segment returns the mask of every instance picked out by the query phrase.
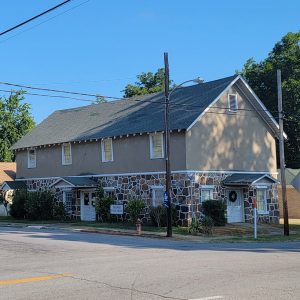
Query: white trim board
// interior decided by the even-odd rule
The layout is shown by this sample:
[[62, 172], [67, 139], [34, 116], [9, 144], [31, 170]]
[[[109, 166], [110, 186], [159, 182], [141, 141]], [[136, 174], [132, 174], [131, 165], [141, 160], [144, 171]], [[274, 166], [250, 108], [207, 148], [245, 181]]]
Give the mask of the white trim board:
[[[279, 173], [277, 172], [271, 173], [268, 171], [246, 171], [224, 170], [191, 170], [177, 170], [175, 171], [171, 171], [171, 173], [176, 174], [182, 173], [185, 174], [201, 174], [205, 173], [212, 174], [253, 174], [272, 175], [276, 175]], [[165, 174], [164, 170], [158, 172], [141, 172], [123, 173], [99, 174], [81, 175], [67, 176], [70, 177], [78, 178], [85, 177], [101, 177], [122, 176], [127, 176], [146, 175], [150, 175]], [[17, 181], [38, 180], [59, 179], [60, 179], [65, 176], [57, 177], [59, 176], [55, 176], [53, 177], [46, 177], [26, 178], [14, 179]]]

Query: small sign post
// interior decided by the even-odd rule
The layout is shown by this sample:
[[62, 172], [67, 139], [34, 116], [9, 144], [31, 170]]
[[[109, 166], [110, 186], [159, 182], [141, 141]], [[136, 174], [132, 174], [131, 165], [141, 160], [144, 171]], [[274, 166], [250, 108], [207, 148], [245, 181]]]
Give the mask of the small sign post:
[[168, 204], [168, 193], [166, 190], [164, 193], [164, 205], [167, 209], [169, 205]]
[[257, 207], [256, 198], [254, 198], [253, 201], [253, 214], [254, 222], [253, 220], [254, 224], [254, 239], [257, 239]]

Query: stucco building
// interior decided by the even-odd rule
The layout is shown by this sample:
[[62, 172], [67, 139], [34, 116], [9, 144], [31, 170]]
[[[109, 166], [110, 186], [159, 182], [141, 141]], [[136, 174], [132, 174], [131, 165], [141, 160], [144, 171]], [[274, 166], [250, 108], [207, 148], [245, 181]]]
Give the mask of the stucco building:
[[[64, 202], [69, 212], [76, 218], [87, 220], [95, 219], [94, 199], [96, 184], [102, 184], [107, 192], [113, 195], [117, 201], [125, 204], [130, 197], [142, 197], [148, 206], [162, 204], [165, 186], [164, 131], [164, 94], [158, 93], [148, 95], [71, 109], [56, 111], [13, 146], [16, 154], [17, 170], [17, 180], [25, 182], [29, 190], [52, 189], [56, 194], [57, 199]], [[228, 222], [252, 221], [252, 201], [257, 197], [259, 218], [263, 221], [278, 223], [279, 213], [276, 179], [276, 157], [275, 140], [278, 135], [278, 124], [242, 77], [238, 75], [229, 77], [178, 89], [173, 93], [170, 102], [170, 108], [172, 191], [172, 202], [177, 206], [180, 224], [187, 225], [193, 214], [199, 216], [202, 201], [209, 199], [220, 199], [226, 202]], [[144, 218], [150, 218], [146, 210]]]

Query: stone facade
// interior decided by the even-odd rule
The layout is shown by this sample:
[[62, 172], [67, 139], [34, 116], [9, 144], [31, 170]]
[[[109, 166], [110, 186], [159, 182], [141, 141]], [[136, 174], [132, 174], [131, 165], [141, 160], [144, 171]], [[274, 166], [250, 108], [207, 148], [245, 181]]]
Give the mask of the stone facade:
[[[227, 202], [226, 187], [222, 185], [222, 181], [231, 174], [225, 173], [200, 173], [173, 173], [171, 177], [172, 189], [172, 201], [176, 208], [178, 215], [178, 225], [187, 226], [191, 221], [193, 217], [199, 218], [201, 214], [201, 187], [206, 186], [214, 186], [213, 199], [220, 200]], [[126, 205], [129, 199], [138, 197], [144, 200], [146, 204], [146, 208], [142, 217], [143, 222], [150, 222], [149, 208], [152, 204], [153, 198], [153, 188], [158, 187], [163, 187], [165, 184], [165, 174], [146, 174], [144, 175], [134, 175], [102, 176], [93, 177], [103, 188], [112, 188], [117, 202]], [[259, 215], [259, 222], [279, 223], [279, 211], [277, 191], [277, 186], [273, 183], [267, 192], [267, 205], [269, 213], [266, 215]], [[256, 195], [256, 188], [251, 186], [242, 188], [244, 203], [244, 208], [245, 222], [252, 222], [252, 216], [253, 212], [252, 207], [253, 203], [253, 199]], [[27, 185], [29, 190], [41, 190], [48, 189], [50, 185], [54, 183], [56, 179], [40, 179], [38, 180], [28, 180]], [[72, 208], [71, 217], [75, 219], [80, 219], [80, 189], [72, 189]], [[57, 188], [53, 188], [57, 201], [63, 201], [63, 191]]]

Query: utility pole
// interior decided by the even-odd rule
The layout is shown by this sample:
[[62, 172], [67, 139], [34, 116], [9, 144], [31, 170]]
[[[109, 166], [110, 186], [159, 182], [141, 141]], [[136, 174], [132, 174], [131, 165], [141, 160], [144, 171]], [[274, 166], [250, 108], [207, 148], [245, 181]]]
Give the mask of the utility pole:
[[289, 236], [289, 230], [288, 209], [287, 203], [286, 188], [285, 163], [284, 148], [283, 126], [283, 115], [282, 94], [281, 73], [281, 69], [277, 69], [277, 80], [278, 96], [278, 100], [279, 122], [279, 145], [280, 163], [281, 175], [282, 197], [283, 206], [284, 222], [284, 235]]
[[166, 193], [168, 206], [167, 207], [167, 237], [172, 237], [172, 214], [171, 191], [171, 182], [170, 159], [170, 140], [169, 117], [169, 71], [168, 54], [166, 51], [164, 54], [165, 80], [165, 134], [165, 157], [166, 179], [165, 177], [166, 185]]

